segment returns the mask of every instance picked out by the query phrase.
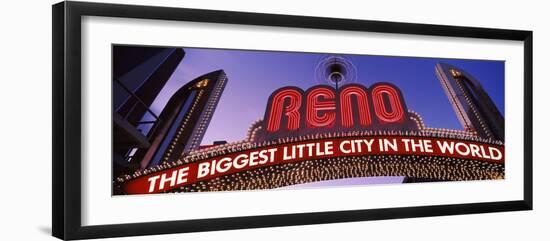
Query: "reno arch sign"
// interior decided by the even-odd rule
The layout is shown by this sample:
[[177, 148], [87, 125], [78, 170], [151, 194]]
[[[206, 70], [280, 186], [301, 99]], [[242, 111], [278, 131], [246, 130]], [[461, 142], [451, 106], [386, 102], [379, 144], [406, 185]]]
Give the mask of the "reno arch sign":
[[[464, 126], [462, 130], [426, 127], [420, 114], [408, 109], [405, 99], [400, 89], [392, 83], [382, 82], [367, 86], [356, 83], [349, 72], [342, 67], [336, 68], [332, 60], [322, 73], [328, 78], [317, 78], [320, 83], [305, 90], [292, 85], [274, 90], [268, 98], [262, 119], [251, 123], [245, 139], [219, 144], [200, 146], [201, 138], [209, 123], [211, 115], [227, 80], [224, 71], [216, 71], [200, 77], [188, 84], [194, 88], [181, 87], [185, 90], [199, 91], [197, 95], [188, 94], [176, 95], [178, 102], [168, 108], [175, 124], [170, 126], [172, 142], [166, 144], [168, 157], [174, 153], [173, 162], [166, 158], [161, 164], [117, 178], [117, 188], [124, 194], [147, 194], [154, 193], [268, 189], [329, 180], [364, 177], [401, 176], [415, 180], [444, 181], [504, 179], [504, 144], [498, 139], [487, 138], [478, 134], [485, 130], [497, 130], [496, 125], [490, 126], [486, 123], [497, 123], [499, 118], [473, 118], [487, 116], [493, 108], [484, 102], [475, 107], [469, 98], [484, 99], [485, 93], [479, 89], [467, 87], [469, 92], [460, 92], [463, 88], [458, 79], [442, 80], [444, 88], [456, 85], [456, 89], [446, 89], [449, 98], [457, 110], [467, 109], [472, 115], [468, 123], [481, 124]], [[234, 95], [247, 99], [244, 94], [254, 90], [247, 90]], [[462, 103], [455, 102], [456, 98], [464, 98]], [[463, 112], [456, 112], [459, 118], [464, 117]], [[181, 139], [181, 135], [188, 133], [187, 139]], [[180, 146], [179, 153], [171, 150]], [[187, 151], [181, 147], [194, 146]], [[212, 98], [198, 101], [205, 96]], [[249, 101], [264, 101], [260, 98]], [[223, 124], [232, 127], [230, 122]], [[231, 120], [225, 116], [224, 121]], [[259, 111], [261, 116], [263, 107]]]
[[323, 130], [352, 130], [356, 129], [367, 130], [416, 130], [415, 126], [410, 121], [406, 104], [400, 90], [393, 84], [383, 82], [372, 85], [368, 88], [359, 84], [348, 84], [341, 87], [337, 90], [327, 85], [320, 85], [314, 86], [305, 91], [295, 87], [284, 87], [273, 92], [269, 98], [264, 118], [264, 135], [269, 139], [285, 136], [312, 133], [317, 133]]

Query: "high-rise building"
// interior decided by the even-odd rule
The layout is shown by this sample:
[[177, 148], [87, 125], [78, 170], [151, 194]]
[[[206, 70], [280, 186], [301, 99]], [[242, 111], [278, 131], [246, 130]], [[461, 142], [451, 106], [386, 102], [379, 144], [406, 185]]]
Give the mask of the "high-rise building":
[[141, 169], [154, 166], [163, 163], [176, 161], [182, 154], [190, 151], [199, 149], [203, 137], [212, 117], [227, 82], [227, 77], [223, 70], [218, 70], [199, 77], [189, 82], [176, 91], [169, 100], [159, 116], [159, 120], [150, 134], [151, 144], [148, 148], [137, 148], [131, 151], [128, 157], [132, 169]]
[[504, 141], [504, 118], [479, 82], [474, 77], [463, 70], [451, 65], [439, 62], [436, 66], [436, 74], [439, 79], [444, 90], [448, 97], [450, 102], [453, 107], [458, 118], [465, 130], [474, 132], [479, 136], [483, 138], [487, 138]]
[[148, 148], [151, 144], [151, 131], [158, 121], [158, 117], [150, 108], [155, 99], [184, 57], [185, 53], [182, 48], [141, 47], [137, 46], [116, 45], [112, 46], [112, 90], [113, 96], [112, 100], [113, 120], [113, 174], [117, 175], [128, 170], [128, 155], [137, 148]]
[[160, 91], [164, 86], [185, 55], [183, 49], [179, 48], [148, 48], [128, 46], [113, 46], [113, 58], [114, 98], [113, 105], [115, 112], [125, 117], [127, 121], [135, 125], [140, 121]]

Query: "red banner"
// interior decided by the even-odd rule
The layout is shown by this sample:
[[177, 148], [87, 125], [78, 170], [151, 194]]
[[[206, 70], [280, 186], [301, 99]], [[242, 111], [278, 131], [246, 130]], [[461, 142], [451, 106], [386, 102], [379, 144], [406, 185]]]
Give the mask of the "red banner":
[[449, 157], [491, 162], [504, 165], [504, 146], [478, 142], [450, 139], [401, 136], [378, 136], [364, 138], [352, 137], [305, 141], [261, 147], [220, 156], [167, 169], [126, 181], [122, 185], [123, 190], [128, 194], [138, 194], [159, 193], [216, 177], [273, 165], [342, 156], [393, 155], [417, 155]]

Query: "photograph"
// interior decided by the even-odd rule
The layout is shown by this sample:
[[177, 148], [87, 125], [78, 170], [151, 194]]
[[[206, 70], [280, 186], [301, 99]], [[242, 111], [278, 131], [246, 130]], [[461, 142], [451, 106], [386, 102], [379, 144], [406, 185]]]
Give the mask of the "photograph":
[[277, 189], [324, 188], [359, 185], [392, 184], [468, 181], [498, 181], [506, 178], [504, 100], [505, 61], [496, 60], [456, 59], [398, 56], [270, 51], [240, 49], [222, 49], [191, 47], [171, 47], [112, 44], [112, 195], [119, 195]]

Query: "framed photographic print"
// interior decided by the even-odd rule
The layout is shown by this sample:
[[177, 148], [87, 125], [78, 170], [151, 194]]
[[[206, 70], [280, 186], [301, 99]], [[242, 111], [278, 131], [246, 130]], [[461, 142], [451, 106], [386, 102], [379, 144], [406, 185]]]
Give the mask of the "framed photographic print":
[[532, 31], [526, 31], [236, 12], [78, 2], [68, 1], [53, 5], [53, 235], [62, 239], [77, 239], [373, 220], [522, 210], [532, 210]]

